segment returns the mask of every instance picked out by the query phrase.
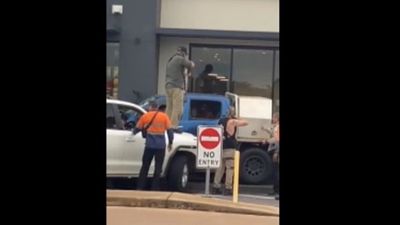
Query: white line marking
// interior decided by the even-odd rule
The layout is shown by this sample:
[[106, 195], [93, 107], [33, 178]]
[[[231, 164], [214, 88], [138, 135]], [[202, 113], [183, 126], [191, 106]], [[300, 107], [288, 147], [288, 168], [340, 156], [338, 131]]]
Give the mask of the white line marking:
[[260, 199], [267, 199], [274, 200], [275, 198], [276, 197], [270, 196], [263, 196], [255, 195], [243, 194], [239, 194], [239, 197], [246, 197]]
[[[262, 199], [273, 200], [275, 199], [272, 195], [271, 197], [269, 196], [250, 195], [248, 194], [239, 194], [239, 198], [242, 197], [252, 198], [257, 199]], [[208, 196], [213, 197], [215, 197], [225, 199], [230, 199], [233, 197], [231, 196], [215, 195], [211, 194]], [[203, 194], [199, 194], [197, 195], [206, 196]]]
[[219, 138], [214, 136], [202, 136], [201, 139], [201, 141], [218, 142], [219, 140]]

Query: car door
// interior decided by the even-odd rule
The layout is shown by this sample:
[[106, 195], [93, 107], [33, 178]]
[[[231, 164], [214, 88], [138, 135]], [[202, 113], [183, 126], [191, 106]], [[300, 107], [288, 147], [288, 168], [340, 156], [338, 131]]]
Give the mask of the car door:
[[[132, 130], [136, 125], [140, 118], [144, 112], [140, 109], [136, 107], [120, 104], [117, 105], [120, 116], [122, 124], [120, 134], [126, 142], [121, 146], [122, 154], [121, 165], [126, 173], [134, 176], [138, 176], [142, 163], [142, 159], [145, 146], [145, 140], [140, 132], [135, 135], [132, 134]], [[150, 166], [149, 173], [150, 175], [153, 174], [154, 168], [154, 159]]]
[[107, 170], [107, 175], [110, 176], [123, 174], [125, 172], [123, 167], [121, 163], [122, 159], [122, 153], [125, 143], [124, 137], [121, 133], [120, 127], [118, 125], [116, 117], [117, 113], [116, 108], [113, 104], [107, 104], [106, 121], [106, 129], [107, 135], [106, 140], [107, 162], [106, 160]]

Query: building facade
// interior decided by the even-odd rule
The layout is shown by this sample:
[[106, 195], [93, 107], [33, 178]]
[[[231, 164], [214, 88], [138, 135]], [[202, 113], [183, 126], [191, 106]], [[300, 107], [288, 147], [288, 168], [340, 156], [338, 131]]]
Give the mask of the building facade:
[[[279, 110], [279, 0], [148, 0], [144, 1], [136, 0], [107, 0], [107, 88], [108, 94], [122, 100], [136, 102], [156, 94], [165, 94], [164, 84], [166, 63], [179, 46], [186, 46], [189, 51], [189, 58], [195, 62], [196, 66], [188, 83], [188, 89], [192, 92], [204, 92], [222, 94], [228, 91], [244, 95], [264, 96], [274, 99], [275, 110]], [[211, 65], [212, 72], [206, 73], [212, 88], [206, 90], [202, 89], [203, 81], [199, 77], [207, 65]]]

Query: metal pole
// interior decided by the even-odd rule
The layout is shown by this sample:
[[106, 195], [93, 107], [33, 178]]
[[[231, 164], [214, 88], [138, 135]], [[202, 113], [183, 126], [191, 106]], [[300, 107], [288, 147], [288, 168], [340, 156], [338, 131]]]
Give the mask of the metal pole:
[[205, 189], [205, 193], [207, 197], [209, 194], [210, 178], [210, 169], [208, 165], [206, 172], [206, 178]]
[[238, 202], [239, 184], [239, 172], [240, 152], [236, 150], [235, 152], [234, 159], [234, 175], [233, 192], [233, 199], [232, 199], [234, 203], [236, 203]]

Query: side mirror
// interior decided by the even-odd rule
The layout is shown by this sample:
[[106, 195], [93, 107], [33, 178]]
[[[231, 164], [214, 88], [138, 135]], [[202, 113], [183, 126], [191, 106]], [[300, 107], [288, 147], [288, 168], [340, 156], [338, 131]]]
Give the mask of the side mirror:
[[178, 126], [172, 130], [174, 131], [172, 132], [177, 133], [182, 133], [183, 131], [182, 130], [183, 126]]

